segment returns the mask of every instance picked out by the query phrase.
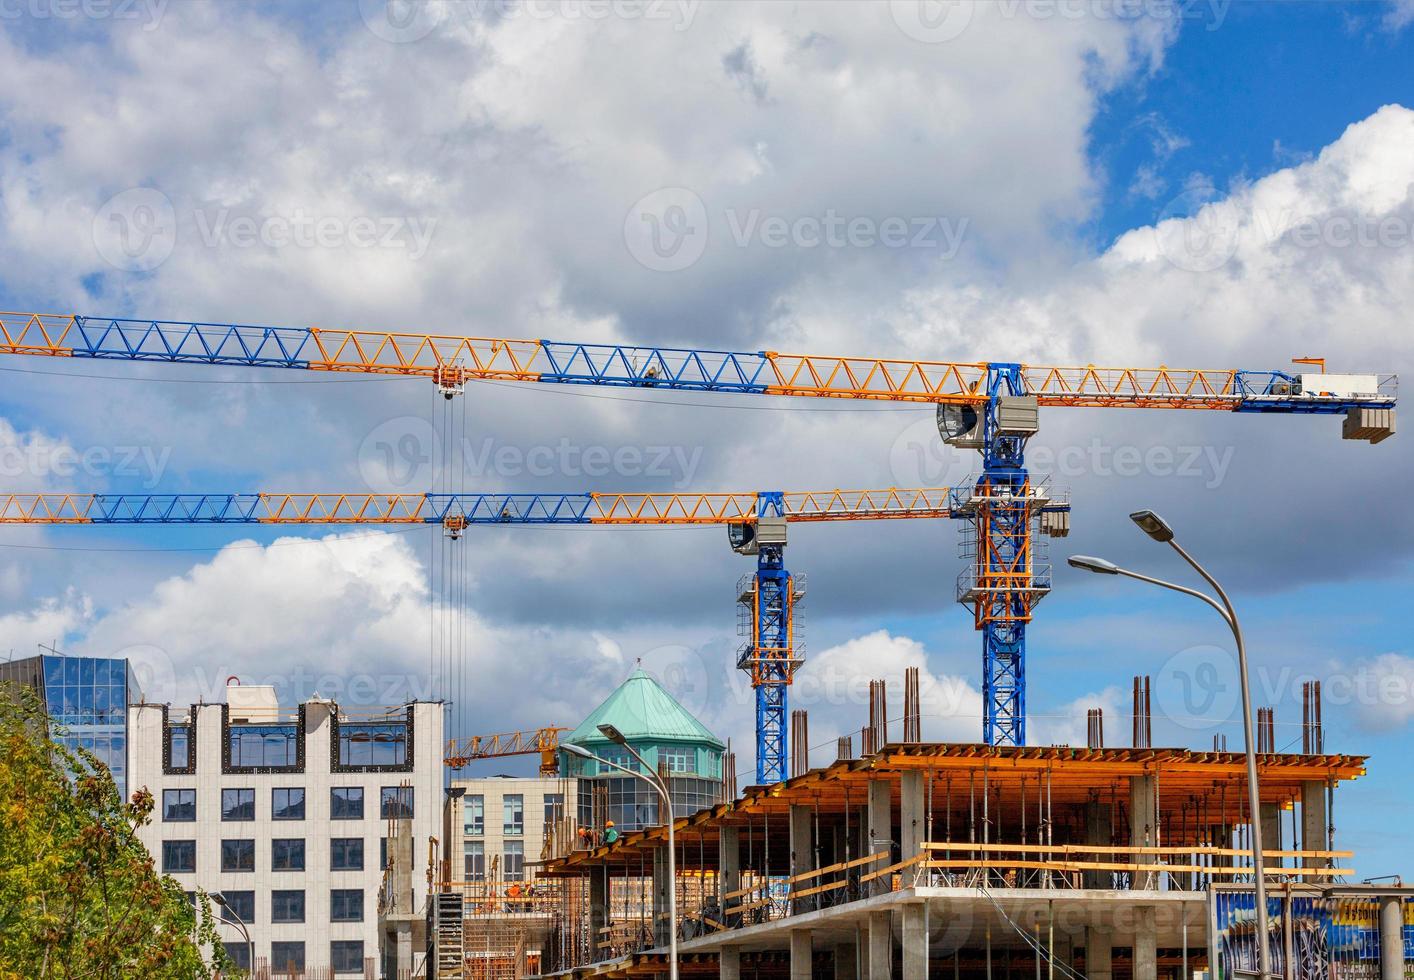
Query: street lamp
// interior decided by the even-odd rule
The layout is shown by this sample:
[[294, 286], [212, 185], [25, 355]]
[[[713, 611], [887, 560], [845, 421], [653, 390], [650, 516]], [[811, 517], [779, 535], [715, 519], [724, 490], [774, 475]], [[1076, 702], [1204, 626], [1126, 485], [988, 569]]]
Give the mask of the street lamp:
[[571, 743], [561, 743], [561, 748], [571, 754], [626, 773], [647, 783], [658, 793], [666, 813], [668, 852], [668, 896], [670, 980], [678, 980], [677, 911], [676, 888], [676, 864], [674, 830], [674, 817], [670, 792], [666, 783], [655, 773], [651, 776], [646, 774], [650, 769], [646, 761], [627, 741], [626, 737], [613, 724], [598, 725], [600, 733], [606, 738], [626, 751], [645, 771], [637, 771], [598, 756], [581, 746]]
[[253, 975], [254, 965], [254, 949], [252, 940], [246, 925], [239, 914], [230, 906], [222, 893], [218, 892], [209, 894], [213, 902], [234, 917], [235, 922], [245, 938], [248, 951], [248, 962], [246, 970], [247, 977]]
[[1254, 869], [1257, 941], [1260, 973], [1264, 979], [1272, 976], [1270, 952], [1268, 946], [1268, 925], [1259, 788], [1253, 732], [1253, 720], [1248, 668], [1243, 634], [1233, 605], [1219, 582], [1177, 542], [1172, 527], [1153, 511], [1143, 510], [1130, 514], [1131, 520], [1153, 540], [1170, 545], [1217, 593], [1217, 600], [1200, 591], [1124, 569], [1102, 558], [1079, 555], [1069, 557], [1068, 565], [1098, 574], [1121, 575], [1188, 595], [1201, 600], [1218, 612], [1230, 628], [1236, 642], [1244, 729], [1249, 811], [1251, 818], [1251, 847]]

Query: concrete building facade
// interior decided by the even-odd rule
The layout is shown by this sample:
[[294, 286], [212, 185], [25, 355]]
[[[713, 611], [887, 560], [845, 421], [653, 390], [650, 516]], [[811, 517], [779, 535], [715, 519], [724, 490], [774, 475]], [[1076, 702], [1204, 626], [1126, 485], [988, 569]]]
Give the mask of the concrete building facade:
[[[223, 898], [221, 936], [237, 964], [354, 976], [380, 975], [380, 897], [390, 833], [400, 836], [399, 852], [422, 856], [441, 829], [443, 792], [443, 705], [422, 702], [354, 715], [328, 700], [310, 700], [290, 710], [279, 707], [273, 688], [231, 684], [224, 704], [198, 704], [180, 710], [164, 704], [129, 705], [130, 788], [146, 787], [155, 797], [154, 820], [140, 832], [158, 867], [190, 891], [203, 890]], [[412, 901], [421, 910], [428, 894], [424, 875], [411, 875]], [[402, 945], [406, 957], [413, 949], [410, 936]]]

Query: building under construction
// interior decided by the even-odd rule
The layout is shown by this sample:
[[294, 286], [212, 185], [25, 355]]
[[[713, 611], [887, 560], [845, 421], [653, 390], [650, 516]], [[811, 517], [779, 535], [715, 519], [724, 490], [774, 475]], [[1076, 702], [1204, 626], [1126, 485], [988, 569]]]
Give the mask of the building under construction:
[[[1364, 773], [1364, 757], [1323, 753], [1317, 713], [1308, 706], [1303, 752], [1274, 752], [1266, 721], [1259, 759], [1260, 811], [1248, 811], [1243, 753], [1150, 746], [1147, 681], [1137, 683], [1132, 746], [1104, 747], [1099, 712], [1092, 712], [1089, 746], [1016, 747], [921, 742], [916, 677], [908, 678], [901, 739], [887, 740], [883, 683], [875, 684], [860, 754], [841, 738], [836, 762], [757, 787], [673, 821], [674, 878], [669, 877], [667, 825], [646, 825], [610, 843], [580, 835], [568, 839], [538, 867], [539, 971], [542, 975], [611, 977], [666, 974], [670, 929], [677, 934], [680, 972], [702, 976], [857, 980], [1055, 976], [1101, 980], [1230, 974], [1256, 965], [1250, 827], [1262, 821], [1274, 970], [1287, 977], [1361, 977], [1404, 980], [1407, 897], [1402, 890], [1350, 884], [1352, 855], [1335, 842], [1337, 788]], [[804, 744], [805, 717], [796, 713], [794, 735]], [[515, 975], [534, 973], [520, 956]], [[676, 897], [676, 918], [669, 915], [670, 888]]]

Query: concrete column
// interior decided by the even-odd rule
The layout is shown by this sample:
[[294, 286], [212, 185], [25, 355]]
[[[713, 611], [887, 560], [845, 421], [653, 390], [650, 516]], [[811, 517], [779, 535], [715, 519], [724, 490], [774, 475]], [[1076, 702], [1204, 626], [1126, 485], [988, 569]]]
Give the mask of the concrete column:
[[740, 946], [723, 946], [719, 953], [719, 970], [720, 980], [741, 980]]
[[901, 845], [900, 860], [911, 858], [920, 852], [926, 835], [926, 804], [923, 772], [903, 772], [900, 777], [900, 841]]
[[669, 930], [672, 926], [668, 917], [668, 898], [670, 885], [668, 873], [668, 856], [665, 844], [654, 848], [653, 855], [652, 905], [652, 923], [655, 946], [666, 946], [669, 941]]
[[1403, 934], [1404, 921], [1403, 897], [1395, 895], [1381, 898], [1380, 917], [1381, 980], [1406, 980]]
[[1112, 934], [1110, 929], [1103, 927], [1087, 926], [1085, 934], [1086, 947], [1085, 968], [1084, 973], [1088, 980], [1113, 980], [1112, 964]]
[[892, 928], [890, 911], [870, 912], [868, 922], [868, 980], [890, 980], [892, 963]]
[[[1301, 849], [1306, 850], [1325, 850], [1327, 843], [1328, 822], [1327, 809], [1327, 787], [1323, 781], [1307, 781], [1302, 784], [1301, 804], [1302, 808], [1302, 836]], [[1319, 868], [1330, 867], [1329, 859], [1308, 858], [1303, 861], [1305, 867]]]
[[875, 779], [868, 782], [868, 833], [866, 853], [892, 850], [892, 822], [891, 779]]
[[861, 980], [858, 976], [857, 946], [853, 943], [839, 943], [834, 946], [833, 954], [834, 960], [834, 980]]
[[813, 950], [811, 933], [808, 929], [792, 930], [790, 936], [790, 980], [812, 980], [812, 954]]
[[929, 960], [928, 951], [927, 916], [927, 905], [921, 902], [905, 905], [902, 909], [902, 966], [903, 980], [927, 980]]
[[[792, 877], [814, 870], [813, 811], [809, 806], [791, 805], [789, 814], [790, 873]], [[792, 915], [814, 909], [816, 896], [811, 895], [798, 900], [792, 898], [791, 905]], [[819, 882], [812, 880], [791, 884], [792, 890], [806, 890]]]
[[1133, 949], [1133, 980], [1157, 980], [1157, 956], [1156, 941], [1157, 937], [1156, 918], [1156, 909], [1152, 906], [1141, 906], [1135, 910], [1135, 933]]
[[719, 858], [718, 899], [723, 924], [727, 924], [726, 919], [726, 909], [740, 903], [740, 898], [727, 898], [726, 896], [741, 889], [739, 830], [735, 827], [723, 826], [720, 831], [719, 842]]
[[[1259, 809], [1264, 850], [1281, 850], [1281, 810], [1279, 805], [1275, 803], [1261, 803]], [[1264, 858], [1263, 866], [1279, 866], [1283, 864], [1283, 860], [1276, 858]]]
[[[1110, 846], [1113, 840], [1112, 811], [1110, 806], [1097, 801], [1085, 804], [1086, 834], [1085, 843], [1098, 846]], [[1098, 871], [1088, 871], [1083, 874], [1083, 886], [1088, 889], [1098, 889], [1109, 888], [1110, 876], [1108, 872]], [[1095, 854], [1086, 854], [1085, 861], [1098, 861], [1103, 855]]]
[[589, 896], [590, 906], [589, 927], [590, 931], [589, 940], [591, 961], [597, 961], [602, 957], [598, 947], [605, 937], [603, 930], [608, 926], [609, 894], [608, 883], [602, 869], [594, 869], [589, 872]]
[[[1157, 833], [1157, 821], [1154, 776], [1132, 776], [1130, 780], [1130, 846], [1156, 847]], [[1156, 855], [1135, 854], [1129, 858], [1135, 864], [1158, 864]], [[1157, 881], [1150, 879], [1148, 875], [1137, 876], [1135, 887], [1157, 888]]]

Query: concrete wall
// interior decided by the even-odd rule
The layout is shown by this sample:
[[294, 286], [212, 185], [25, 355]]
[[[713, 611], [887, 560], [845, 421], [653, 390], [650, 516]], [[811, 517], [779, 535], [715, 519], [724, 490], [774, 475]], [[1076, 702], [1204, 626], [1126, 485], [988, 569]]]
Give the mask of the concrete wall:
[[[387, 832], [387, 822], [380, 817], [380, 789], [410, 781], [414, 791], [413, 843], [415, 904], [421, 909], [427, 893], [422, 866], [427, 856], [429, 838], [441, 834], [443, 784], [443, 709], [441, 704], [420, 703], [413, 705], [412, 773], [333, 773], [330, 764], [331, 725], [327, 703], [313, 702], [306, 706], [307, 723], [304, 772], [223, 773], [222, 705], [196, 707], [196, 771], [192, 774], [165, 774], [163, 767], [163, 706], [135, 704], [128, 709], [132, 764], [130, 786], [150, 789], [156, 801], [154, 820], [139, 833], [161, 870], [163, 840], [196, 840], [196, 871], [171, 875], [186, 891], [255, 891], [255, 919], [249, 926], [257, 958], [269, 956], [272, 941], [304, 941], [307, 968], [327, 967], [333, 940], [362, 940], [364, 958], [378, 957], [377, 895], [381, 879], [380, 842]], [[226, 874], [220, 870], [222, 839], [255, 839], [255, 872]], [[304, 838], [306, 859], [305, 871], [271, 871], [271, 840], [277, 838]], [[271, 891], [304, 890], [305, 923], [271, 924]], [[163, 789], [196, 789], [196, 822], [165, 822], [162, 814]], [[365, 811], [361, 820], [330, 820], [331, 787], [363, 787]], [[363, 889], [363, 922], [330, 923], [330, 890]], [[363, 871], [331, 871], [330, 840], [335, 837], [364, 839]], [[307, 810], [303, 820], [272, 820], [272, 790], [277, 787], [303, 787]], [[222, 789], [250, 788], [254, 790], [255, 820], [222, 822]], [[239, 927], [223, 924], [218, 928], [224, 941], [244, 943]], [[183, 720], [185, 709], [175, 709], [171, 722]]]

